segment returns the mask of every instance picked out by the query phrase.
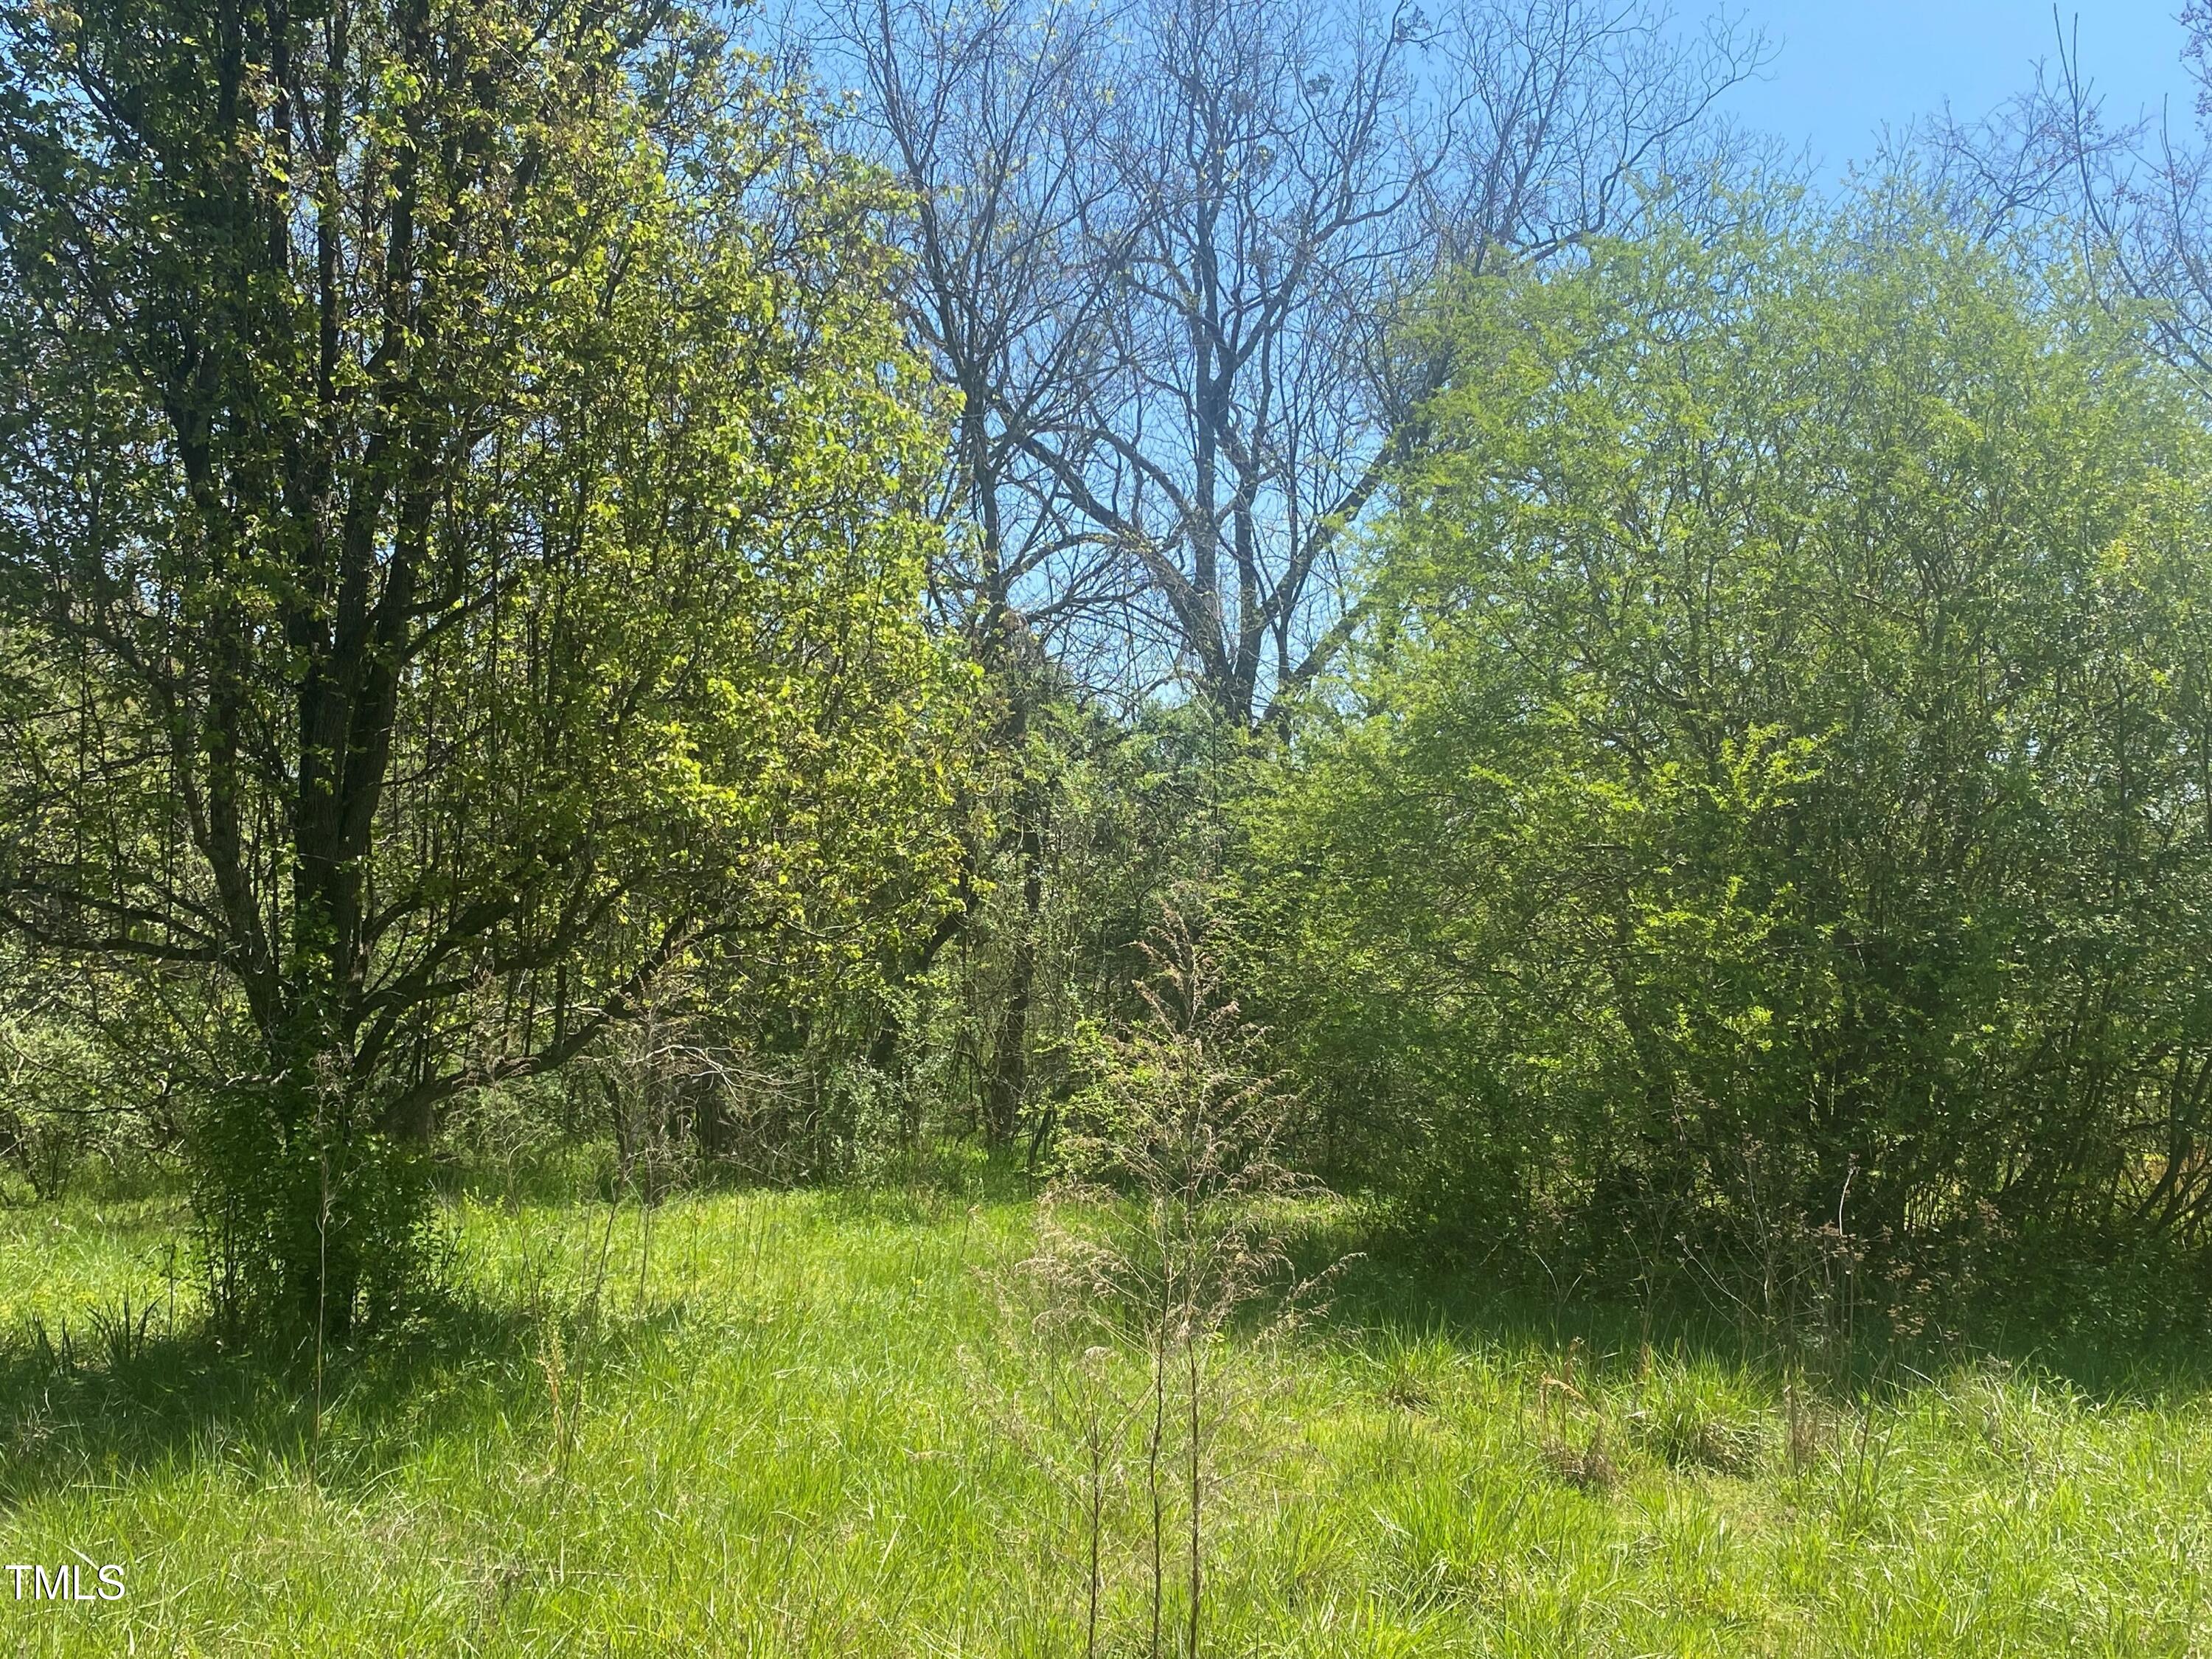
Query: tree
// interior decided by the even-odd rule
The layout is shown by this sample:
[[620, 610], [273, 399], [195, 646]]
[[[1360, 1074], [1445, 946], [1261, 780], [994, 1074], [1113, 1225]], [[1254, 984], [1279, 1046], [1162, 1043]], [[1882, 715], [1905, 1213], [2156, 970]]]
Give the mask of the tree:
[[1344, 639], [1344, 559], [1440, 366], [1392, 351], [1391, 322], [1404, 299], [1450, 260], [1545, 259], [1637, 218], [1650, 189], [1711, 172], [1727, 147], [1707, 117], [1713, 97], [1763, 61], [1757, 36], [1721, 26], [1684, 45], [1656, 9], [1561, 0], [1474, 6], [1435, 26], [1410, 8], [1318, 10], [1279, 0], [1155, 0], [1085, 12], [1053, 0], [973, 9], [884, 3], [831, 13], [827, 52], [856, 67], [861, 130], [916, 196], [905, 234], [916, 256], [906, 307], [915, 331], [964, 401], [954, 495], [979, 532], [981, 614], [1021, 611], [1087, 684], [1135, 700], [1169, 678], [1185, 680], [1234, 725], [1249, 725], [1327, 666]]
[[672, 966], [714, 960], [767, 981], [875, 957], [884, 939], [934, 919], [951, 850], [945, 811], [957, 761], [961, 674], [921, 631], [917, 605], [931, 533], [917, 492], [934, 441], [888, 303], [880, 189], [824, 147], [803, 102], [693, 15], [669, 7], [174, 0], [147, 6], [10, 4], [0, 12], [1, 364], [10, 382], [0, 442], [0, 614], [39, 695], [10, 701], [1, 783], [0, 915], [47, 952], [222, 971], [252, 1049], [200, 1120], [201, 1212], [221, 1289], [343, 1330], [413, 1227], [405, 1148], [457, 1091], [550, 1067], [585, 1049]]
[[1056, 746], [1096, 722], [1043, 716], [1055, 698], [1127, 714], [1171, 682], [1190, 689], [1226, 732], [1240, 733], [1325, 667], [1346, 635], [1346, 549], [1379, 496], [1391, 451], [1437, 366], [1392, 355], [1391, 313], [1447, 258], [1553, 257], [1600, 228], [1633, 222], [1647, 185], [1714, 165], [1710, 98], [1760, 59], [1756, 37], [1728, 28], [1680, 47], [1656, 11], [1559, 0], [1478, 8], [1434, 30], [1409, 10], [1322, 15], [1281, 3], [950, 5], [935, 0], [834, 0], [792, 5], [785, 21], [854, 100], [848, 139], [907, 186], [902, 307], [911, 336], [961, 404], [942, 506], [955, 526], [937, 588], [987, 672], [999, 788], [998, 844], [973, 849], [974, 890], [1001, 890], [946, 925], [983, 966], [975, 1036], [986, 1139], [1011, 1139], [1029, 1093], [1035, 1028], [1054, 988], [1039, 984], [1055, 836], [1082, 811], [1066, 786], [1097, 757]]
[[2163, 354], [2202, 384], [2212, 372], [2212, 251], [2207, 185], [2212, 185], [2212, 6], [2190, 0], [2178, 18], [2185, 33], [2183, 64], [2197, 85], [2194, 132], [2164, 107], [2154, 115], [2109, 111], [2077, 36], [2054, 12], [2056, 64], [2039, 69], [2032, 85], [1978, 120], [1960, 121], [1946, 112], [1915, 125], [1888, 162], [1947, 204], [1954, 214], [1986, 236], [2057, 243], [2095, 268], [2108, 302], [2147, 321]]
[[1115, 284], [1093, 256], [1121, 186], [1102, 138], [1114, 13], [1058, 3], [949, 10], [917, 0], [858, 0], [827, 14], [828, 40], [817, 45], [832, 68], [849, 66], [862, 85], [853, 118], [865, 152], [895, 172], [912, 194], [902, 223], [909, 263], [899, 290], [909, 331], [960, 402], [943, 504], [965, 532], [951, 541], [939, 584], [984, 664], [1001, 678], [1019, 672], [1040, 644], [1077, 650], [1085, 629], [1107, 625], [1126, 599], [1111, 545], [1073, 520], [1051, 474], [1037, 468], [1026, 447], [1068, 424], [1103, 345]]

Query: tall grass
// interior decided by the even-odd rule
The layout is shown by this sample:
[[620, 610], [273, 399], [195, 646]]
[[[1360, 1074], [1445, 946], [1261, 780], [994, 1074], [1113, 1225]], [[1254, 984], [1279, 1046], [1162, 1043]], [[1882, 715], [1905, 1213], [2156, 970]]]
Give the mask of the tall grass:
[[[310, 1367], [222, 1352], [178, 1304], [154, 1206], [22, 1209], [0, 1214], [0, 1291], [9, 1335], [0, 1372], [0, 1562], [122, 1562], [130, 1593], [118, 1604], [15, 1601], [0, 1573], [0, 1643], [26, 1654], [1071, 1654], [1085, 1650], [1091, 1566], [1084, 1505], [1099, 1506], [1100, 1651], [1128, 1653], [1145, 1640], [1148, 1523], [1140, 1488], [1063, 1478], [1085, 1465], [1079, 1439], [1058, 1444], [1035, 1333], [1010, 1331], [996, 1285], [1034, 1246], [1032, 1212], [1018, 1200], [931, 1192], [685, 1196], [660, 1207], [647, 1242], [635, 1206], [463, 1194], [449, 1200], [454, 1291], [410, 1330], [329, 1355], [318, 1443]], [[2212, 1398], [2184, 1373], [2092, 1389], [2042, 1368], [1963, 1359], [1844, 1389], [1592, 1317], [1575, 1330], [1372, 1261], [1348, 1273], [1330, 1317], [1285, 1344], [1231, 1352], [1251, 1374], [1214, 1443], [1205, 1651], [1219, 1654], [2198, 1654], [2212, 1647]], [[137, 1339], [106, 1341], [127, 1297]]]

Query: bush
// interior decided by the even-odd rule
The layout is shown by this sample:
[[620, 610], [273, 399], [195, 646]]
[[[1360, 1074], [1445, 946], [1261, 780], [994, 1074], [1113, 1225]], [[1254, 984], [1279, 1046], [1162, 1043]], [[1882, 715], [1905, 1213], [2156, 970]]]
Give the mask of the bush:
[[1462, 368], [1431, 412], [1436, 442], [1387, 538], [1372, 629], [1350, 686], [1251, 809], [1247, 969], [1324, 1109], [1338, 1166], [1437, 1224], [1537, 1223], [1623, 1264], [1690, 1249], [1758, 1275], [1796, 1240], [1834, 1228], [1883, 1259], [1940, 1264], [2031, 1236], [2212, 1237], [2212, 839], [2204, 768], [2212, 752], [2212, 600], [2206, 432], [2189, 396], [2067, 271], [2034, 280], [1903, 202], [1882, 201], [1826, 228], [1601, 248], [1572, 276], [1464, 287], [1432, 324]]

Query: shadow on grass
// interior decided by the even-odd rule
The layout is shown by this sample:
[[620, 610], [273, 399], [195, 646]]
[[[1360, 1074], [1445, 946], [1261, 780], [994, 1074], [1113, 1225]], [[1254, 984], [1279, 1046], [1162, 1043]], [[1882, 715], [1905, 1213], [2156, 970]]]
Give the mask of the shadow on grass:
[[0, 1343], [0, 1505], [10, 1506], [83, 1483], [217, 1461], [269, 1478], [310, 1479], [331, 1492], [363, 1488], [386, 1474], [416, 1444], [445, 1436], [550, 1419], [551, 1376], [585, 1379], [654, 1344], [680, 1315], [675, 1309], [619, 1319], [590, 1311], [504, 1308], [449, 1295], [376, 1335], [325, 1351], [319, 1388], [312, 1341], [240, 1348], [192, 1324], [162, 1329], [159, 1314], [126, 1328], [122, 1312], [63, 1334], [35, 1328]]
[[[18, 1326], [0, 1334], [0, 1505], [143, 1472], [217, 1462], [340, 1490], [374, 1483], [422, 1444], [444, 1437], [511, 1431], [518, 1424], [551, 1440], [555, 1373], [565, 1389], [659, 1348], [684, 1315], [681, 1302], [641, 1316], [596, 1302], [579, 1283], [556, 1286], [542, 1307], [455, 1289], [429, 1298], [404, 1322], [324, 1353], [319, 1407], [312, 1340], [227, 1343], [172, 1298], [72, 1315], [69, 1324]], [[959, 1231], [984, 1210], [1000, 1212], [1028, 1197], [1030, 1183], [1017, 1168], [973, 1158], [954, 1171], [891, 1170], [879, 1181], [813, 1189], [813, 1203], [829, 1225], [820, 1248], [836, 1249], [836, 1228], [854, 1223]], [[447, 1194], [576, 1204], [599, 1225], [604, 1201], [592, 1200], [580, 1158], [561, 1165], [446, 1173]], [[165, 1208], [96, 1216], [100, 1228], [128, 1228], [132, 1249], [174, 1233], [174, 1203]], [[707, 1189], [752, 1189], [736, 1181]]]
[[2046, 1376], [2097, 1404], [2144, 1405], [2212, 1391], [2212, 1346], [2188, 1291], [2178, 1283], [2161, 1287], [2062, 1268], [2010, 1295], [1985, 1293], [1972, 1304], [1904, 1331], [1874, 1308], [1858, 1308], [1847, 1331], [1810, 1314], [1786, 1322], [1765, 1319], [1718, 1284], [1707, 1287], [1686, 1272], [1654, 1294], [1553, 1270], [1534, 1249], [1502, 1247], [1483, 1255], [1380, 1226], [1343, 1218], [1303, 1232], [1291, 1252], [1300, 1275], [1316, 1274], [1338, 1263], [1317, 1324], [1337, 1340], [1377, 1347], [1428, 1339], [1462, 1347], [1557, 1353], [1573, 1346], [1597, 1370], [1634, 1371], [1647, 1343], [1662, 1354], [1760, 1372], [1838, 1396], [1905, 1387], [1967, 1364]]

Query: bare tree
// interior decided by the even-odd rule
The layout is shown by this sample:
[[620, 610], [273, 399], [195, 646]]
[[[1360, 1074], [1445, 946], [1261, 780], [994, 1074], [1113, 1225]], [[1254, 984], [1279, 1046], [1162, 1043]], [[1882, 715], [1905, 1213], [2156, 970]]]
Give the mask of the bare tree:
[[[1031, 722], [1044, 696], [1067, 684], [1058, 665], [1082, 665], [1130, 605], [1115, 548], [1064, 501], [1058, 482], [1030, 453], [1040, 434], [1065, 429], [1102, 354], [1113, 260], [1099, 258], [1099, 238], [1118, 193], [1098, 133], [1112, 13], [1056, 0], [966, 7], [917, 0], [827, 0], [782, 15], [781, 55], [809, 58], [854, 100], [848, 134], [906, 185], [904, 308], [909, 334], [960, 401], [941, 483], [940, 511], [956, 526], [932, 584], [940, 616], [965, 636], [985, 673], [1001, 792], [995, 844], [969, 848], [969, 875], [994, 868], [1020, 899], [1006, 939], [1006, 983], [984, 1041], [981, 1114], [987, 1140], [1001, 1145], [1015, 1135], [1024, 1097], [1053, 783], [1030, 751]], [[923, 972], [943, 947], [972, 932], [973, 878], [962, 885], [963, 901], [893, 978]], [[888, 1014], [871, 1049], [877, 1065], [889, 1066], [902, 1033]]]
[[969, 635], [985, 667], [1001, 678], [1031, 668], [1039, 643], [1071, 644], [1126, 604], [1110, 547], [1071, 511], [1054, 478], [1028, 453], [1040, 434], [1063, 430], [1102, 356], [1113, 258], [1101, 258], [1101, 230], [1114, 211], [1119, 187], [1100, 141], [1109, 40], [1115, 14], [1054, 0], [966, 8], [927, 0], [836, 0], [811, 46], [827, 73], [854, 77], [855, 131], [910, 191], [904, 297], [910, 331], [961, 401], [945, 483], [945, 507], [963, 527], [939, 578], [939, 599]]
[[2077, 254], [2112, 303], [2135, 305], [2166, 356], [2203, 381], [2212, 382], [2212, 3], [2191, 0], [2179, 15], [2188, 37], [2182, 57], [2197, 85], [2193, 125], [2177, 123], [2173, 110], [2112, 112], [2092, 76], [2075, 20], [2053, 7], [2055, 59], [2037, 65], [2031, 85], [1983, 118], [1962, 121], [1947, 109], [1910, 127], [1876, 159], [1878, 169], [1909, 181], [1945, 204], [1956, 220], [1985, 238], [2000, 236]]
[[1438, 23], [1405, 3], [1318, 8], [1290, 0], [1139, 0], [1095, 12], [1048, 0], [970, 9], [947, 0], [844, 0], [818, 33], [823, 63], [853, 70], [861, 130], [912, 191], [910, 319], [963, 403], [950, 496], [973, 526], [973, 564], [952, 574], [991, 650], [1005, 649], [1020, 623], [1087, 687], [1135, 701], [1171, 680], [1193, 688], [1233, 722], [1250, 725], [1324, 669], [1349, 634], [1346, 556], [1446, 365], [1408, 357], [1394, 345], [1405, 307], [1444, 263], [1552, 258], [1595, 235], [1627, 228], [1667, 181], [1710, 171], [1729, 150], [1712, 100], [1764, 62], [1759, 37], [1723, 22], [1686, 38], [1646, 0], [1480, 0]]
[[2166, 355], [2203, 382], [2212, 383], [2212, 4], [2190, 0], [2179, 17], [2189, 35], [2184, 59], [2197, 85], [2195, 131], [2176, 132], [2169, 111], [2112, 134], [2085, 70], [2078, 39], [2061, 27], [2061, 79], [2054, 94], [2063, 152], [2071, 165], [2077, 219], [2091, 241], [2091, 258], [2119, 295], [2146, 303], [2148, 319]]
[[[1758, 38], [1724, 26], [1681, 38], [1651, 0], [1477, 0], [1442, 24], [1387, 0], [1316, 8], [1291, 0], [788, 0], [775, 47], [850, 97], [849, 139], [903, 183], [906, 324], [959, 403], [940, 505], [957, 527], [935, 586], [942, 614], [969, 638], [991, 691], [1002, 787], [995, 845], [970, 848], [971, 868], [1006, 895], [991, 921], [1002, 966], [978, 1040], [981, 1120], [988, 1141], [1010, 1140], [1022, 1115], [1056, 786], [1031, 733], [1042, 701], [1064, 690], [1127, 711], [1168, 686], [1196, 694], [1232, 726], [1251, 726], [1322, 672], [1352, 631], [1349, 555], [1448, 364], [1403, 350], [1405, 313], [1445, 264], [1554, 258], [1592, 235], [1627, 227], [1667, 178], [1710, 171], [1726, 145], [1710, 118], [1713, 97], [1762, 61]], [[976, 923], [963, 909], [892, 975], [908, 976]], [[887, 1064], [899, 1035], [888, 1019], [872, 1052]]]

